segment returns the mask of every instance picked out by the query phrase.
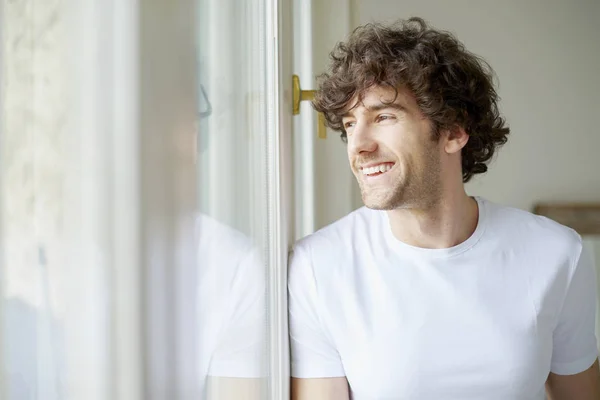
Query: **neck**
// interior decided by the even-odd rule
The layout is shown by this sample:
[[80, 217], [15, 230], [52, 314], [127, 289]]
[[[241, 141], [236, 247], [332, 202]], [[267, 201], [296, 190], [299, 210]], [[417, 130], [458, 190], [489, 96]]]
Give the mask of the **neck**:
[[445, 194], [437, 202], [422, 208], [412, 208], [389, 210], [388, 214], [392, 232], [397, 239], [405, 243], [416, 247], [436, 249], [453, 247], [467, 240], [474, 232], [478, 223], [478, 206], [476, 201], [465, 193], [463, 189], [454, 194]]

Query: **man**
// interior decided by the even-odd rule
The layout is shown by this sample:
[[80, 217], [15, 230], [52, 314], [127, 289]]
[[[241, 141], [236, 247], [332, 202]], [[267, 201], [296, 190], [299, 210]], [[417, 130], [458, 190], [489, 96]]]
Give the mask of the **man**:
[[297, 400], [390, 399], [431, 400], [486, 400], [545, 399], [545, 392], [554, 400], [600, 400], [600, 386], [595, 333], [596, 281], [593, 266], [578, 233], [551, 220], [466, 195], [463, 183], [482, 172], [498, 147], [506, 142], [509, 131], [499, 114], [491, 67], [465, 49], [452, 35], [429, 28], [423, 20], [415, 18], [390, 26], [371, 24], [357, 29], [346, 43], [339, 44], [333, 51], [330, 72], [322, 77], [314, 108], [324, 113], [330, 127], [340, 131], [346, 143], [350, 165], [360, 186], [365, 207], [297, 243], [292, 254], [289, 277], [289, 303], [292, 358], [292, 397]]

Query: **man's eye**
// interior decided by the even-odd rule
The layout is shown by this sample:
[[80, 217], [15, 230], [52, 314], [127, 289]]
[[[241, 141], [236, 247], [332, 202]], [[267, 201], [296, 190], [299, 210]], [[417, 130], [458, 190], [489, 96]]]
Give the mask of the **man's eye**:
[[355, 124], [355, 122], [354, 121], [351, 121], [344, 123], [344, 128], [347, 129], [352, 128]]
[[389, 115], [381, 115], [377, 117], [376, 121], [379, 122], [387, 120], [390, 120], [394, 118], [393, 116]]

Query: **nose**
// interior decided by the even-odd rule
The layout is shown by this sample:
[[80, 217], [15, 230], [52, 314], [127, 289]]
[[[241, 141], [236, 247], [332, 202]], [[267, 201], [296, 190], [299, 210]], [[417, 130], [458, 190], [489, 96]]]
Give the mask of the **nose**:
[[369, 129], [368, 125], [358, 124], [354, 126], [354, 130], [351, 135], [348, 136], [348, 141], [349, 151], [354, 154], [367, 153], [374, 152], [377, 148], [377, 143], [375, 139], [372, 134], [371, 129]]

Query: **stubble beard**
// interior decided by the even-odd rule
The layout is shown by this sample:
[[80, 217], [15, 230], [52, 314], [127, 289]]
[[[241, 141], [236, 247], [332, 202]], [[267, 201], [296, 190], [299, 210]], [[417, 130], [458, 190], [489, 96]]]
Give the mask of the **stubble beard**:
[[409, 171], [399, 178], [392, 187], [381, 189], [370, 189], [366, 187], [363, 182], [359, 180], [359, 184], [363, 201], [366, 207], [371, 209], [388, 211], [398, 209], [418, 208], [423, 209], [428, 208], [439, 202], [442, 190], [440, 156], [433, 151], [429, 151], [425, 156], [420, 168], [413, 172]]

